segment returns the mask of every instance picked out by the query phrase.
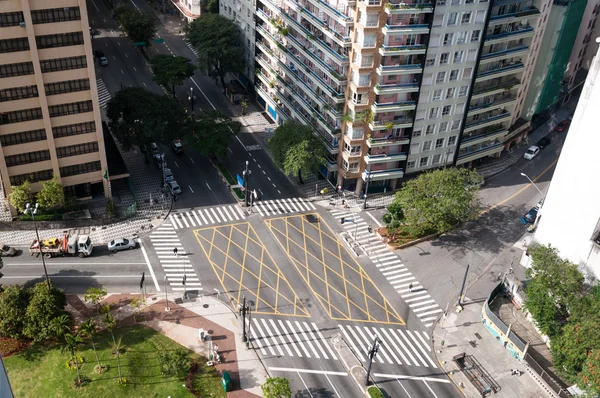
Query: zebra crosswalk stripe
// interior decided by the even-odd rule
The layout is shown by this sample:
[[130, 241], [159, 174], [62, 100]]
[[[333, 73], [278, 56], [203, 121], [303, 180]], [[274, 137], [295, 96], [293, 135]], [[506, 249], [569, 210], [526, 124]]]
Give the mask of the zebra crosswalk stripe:
[[279, 352], [279, 353], [282, 357], [284, 355], [283, 350], [282, 350], [280, 345], [278, 344], [276, 339], [271, 332], [271, 331], [268, 326], [268, 325], [265, 320], [266, 319], [261, 318], [260, 320], [265, 329], [271, 338], [275, 343], [275, 349], [276, 347]]
[[266, 348], [270, 351], [272, 355], [276, 355], [276, 354], [271, 345], [271, 344], [268, 339], [264, 332], [263, 332], [259, 322], [255, 317], [253, 320], [254, 324], [253, 328], [258, 330], [260, 334], [262, 339], [264, 339], [264, 340], [266, 344]]
[[[298, 340], [298, 342], [304, 353], [306, 357], [311, 358], [311, 356], [309, 352], [306, 348], [301, 340]], [[292, 324], [289, 320], [286, 320], [286, 324], [287, 324], [290, 331], [295, 334], [295, 331]]]
[[293, 356], [293, 355], [282, 335], [278, 329], [273, 319], [269, 319], [269, 322], [279, 338], [282, 344], [281, 345], [285, 348], [288, 353], [289, 356]]
[[310, 324], [312, 325], [312, 326], [323, 343], [324, 344], [334, 360], [337, 360], [337, 358], [330, 344], [328, 344], [328, 343], [323, 335], [314, 322]]
[[291, 345], [295, 352], [298, 357], [302, 357], [302, 355], [300, 351], [294, 342], [292, 338], [292, 333], [288, 333], [282, 321], [278, 320], [279, 325], [283, 331], [283, 332], [286, 336], [289, 342], [289, 345]]
[[99, 79], [97, 79], [97, 86], [99, 105], [101, 108], [105, 106], [111, 99], [111, 95], [106, 86], [102, 78]]

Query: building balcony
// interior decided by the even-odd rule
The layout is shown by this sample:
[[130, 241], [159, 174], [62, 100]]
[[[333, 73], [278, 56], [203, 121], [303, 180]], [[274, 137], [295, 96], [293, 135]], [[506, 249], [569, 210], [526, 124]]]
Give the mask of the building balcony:
[[350, 26], [353, 22], [352, 18], [346, 15], [342, 12], [336, 9], [332, 6], [326, 2], [321, 0], [309, 0], [312, 4], [328, 15], [338, 23], [345, 27]]
[[516, 94], [512, 94], [496, 99], [490, 101], [490, 102], [469, 107], [468, 111], [468, 115], [473, 115], [482, 113], [496, 109], [502, 107], [506, 108], [506, 107], [514, 105], [516, 102]]
[[394, 146], [405, 145], [409, 144], [410, 140], [411, 139], [407, 136], [403, 137], [394, 137], [370, 138], [366, 141], [368, 148], [378, 148]]
[[379, 95], [383, 94], [387, 95], [388, 94], [402, 93], [413, 92], [419, 92], [419, 83], [402, 83], [400, 84], [389, 84], [381, 85], [377, 84], [374, 90], [375, 94]]
[[321, 139], [324, 144], [325, 147], [329, 154], [334, 155], [338, 154], [340, 151], [338, 140], [330, 141], [327, 139], [322, 135], [317, 132], [314, 133]]
[[472, 96], [472, 100], [477, 99], [496, 94], [498, 94], [511, 89], [515, 86], [521, 83], [519, 79], [514, 78], [502, 83], [496, 85], [492, 85], [485, 87], [480, 88], [474, 91]]
[[509, 120], [511, 116], [511, 112], [505, 112], [498, 115], [492, 116], [486, 119], [480, 120], [475, 121], [465, 125], [464, 132], [474, 131], [474, 130], [495, 124], [501, 123]]
[[525, 69], [523, 62], [516, 62], [511, 65], [509, 65], [502, 67], [497, 67], [493, 69], [481, 72], [479, 72], [476, 78], [477, 82], [488, 80], [517, 73], [521, 73]]
[[508, 130], [504, 128], [494, 131], [472, 136], [463, 136], [460, 143], [460, 147], [467, 147], [479, 144], [487, 141], [494, 140], [501, 142], [505, 136], [508, 132]]
[[374, 113], [395, 112], [415, 110], [416, 106], [416, 101], [402, 101], [404, 102], [384, 103], [380, 104], [376, 102], [372, 105], [372, 110]]
[[376, 71], [378, 75], [382, 76], [393, 75], [419, 74], [423, 73], [423, 68], [422, 64], [408, 64], [404, 65], [379, 65]]
[[426, 52], [427, 46], [423, 44], [417, 44], [415, 45], [391, 46], [387, 46], [383, 45], [379, 49], [379, 53], [383, 56], [405, 55], [418, 54], [425, 54]]
[[[318, 27], [318, 28], [325, 35], [336, 41], [339, 46], [346, 47], [351, 47], [351, 38], [331, 29], [326, 22], [313, 13], [307, 8], [300, 4], [295, 0], [288, 0], [298, 12], [308, 20]], [[348, 23], [352, 23], [352, 19], [339, 12], [327, 4], [330, 8], [328, 9], [337, 12], [345, 18], [344, 26]], [[322, 5], [327, 3], [317, 1], [317, 7], [324, 12], [326, 7]], [[314, 3], [314, 0], [310, 1]]]
[[390, 162], [403, 161], [407, 159], [407, 154], [403, 152], [399, 153], [391, 154], [378, 154], [376, 155], [366, 154], [364, 158], [365, 162], [368, 164], [386, 163]]
[[408, 4], [402, 3], [396, 4], [388, 3], [386, 5], [385, 12], [388, 14], [410, 14], [433, 13], [433, 4], [429, 3], [413, 4]]
[[428, 24], [421, 24], [399, 25], [391, 25], [385, 24], [382, 30], [383, 35], [392, 34], [427, 34], [431, 31]]
[[404, 169], [398, 168], [391, 169], [376, 171], [369, 171], [365, 170], [362, 174], [362, 178], [365, 182], [368, 178], [371, 181], [378, 181], [390, 179], [402, 178], [404, 175]]
[[267, 92], [257, 85], [255, 87], [258, 93], [269, 106], [273, 109], [277, 110], [279, 115], [284, 116], [286, 120], [289, 117], [285, 117], [285, 113], [279, 106], [275, 100]]
[[337, 161], [336, 159], [332, 159], [326, 158], [325, 161], [325, 165], [328, 171], [330, 172], [334, 172], [338, 170], [338, 166]]
[[509, 13], [501, 15], [492, 15], [490, 18], [489, 25], [495, 25], [509, 23], [518, 21], [523, 19], [527, 19], [532, 17], [536, 17], [540, 15], [540, 11], [536, 7], [530, 6], [522, 10], [513, 13]]
[[495, 142], [490, 145], [476, 150], [459, 154], [457, 160], [456, 165], [460, 165], [485, 157], [494, 155], [501, 152], [504, 148], [502, 143]]
[[491, 44], [495, 44], [506, 41], [510, 41], [519, 40], [524, 38], [533, 37], [535, 33], [533, 27], [529, 26], [520, 29], [518, 28], [510, 32], [506, 32], [497, 34], [489, 35], [485, 37], [485, 45]]
[[413, 118], [400, 118], [402, 119], [386, 120], [375, 120], [370, 122], [369, 125], [370, 129], [373, 131], [389, 130], [391, 126], [391, 128], [408, 128], [412, 127], [413, 123]]
[[518, 46], [508, 49], [500, 51], [494, 51], [496, 52], [482, 54], [480, 58], [481, 59], [480, 64], [484, 64], [484, 63], [497, 61], [500, 59], [520, 56], [524, 56], [529, 53], [529, 46], [523, 45], [518, 45]]

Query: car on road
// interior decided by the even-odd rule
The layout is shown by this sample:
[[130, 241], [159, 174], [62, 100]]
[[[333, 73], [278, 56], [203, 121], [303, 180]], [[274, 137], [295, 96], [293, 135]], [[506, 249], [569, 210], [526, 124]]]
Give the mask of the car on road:
[[174, 180], [167, 183], [168, 187], [172, 195], [178, 195], [182, 194], [182, 191], [178, 183]]
[[132, 238], [117, 238], [119, 239], [114, 239], [110, 241], [107, 245], [108, 250], [111, 252], [115, 253], [118, 251], [126, 250], [130, 250], [135, 248], [137, 244], [135, 240]]
[[532, 160], [533, 159], [539, 154], [540, 148], [537, 146], [532, 146], [528, 148], [524, 155], [524, 158], [528, 160]]
[[571, 121], [569, 119], [565, 119], [558, 123], [556, 127], [555, 126], [555, 131], [560, 132], [562, 132], [566, 130], [569, 126]]
[[108, 65], [108, 61], [104, 53], [100, 50], [94, 50], [94, 55], [99, 61], [101, 66], [106, 66]]
[[16, 255], [17, 253], [17, 249], [14, 248], [4, 244], [0, 243], [0, 256], [3, 257], [12, 257]]
[[547, 146], [551, 143], [551, 139], [548, 137], [543, 137], [537, 142], [536, 146], [542, 149]]
[[173, 150], [176, 154], [179, 154], [183, 152], [183, 146], [180, 140], [178, 138], [171, 143], [171, 146]]
[[164, 172], [164, 181], [167, 183], [175, 180], [171, 170], [167, 167], [165, 167]]
[[539, 210], [539, 206], [533, 206], [522, 218], [521, 216], [520, 221], [522, 224], [526, 224], [530, 223], [533, 224], [535, 221]]

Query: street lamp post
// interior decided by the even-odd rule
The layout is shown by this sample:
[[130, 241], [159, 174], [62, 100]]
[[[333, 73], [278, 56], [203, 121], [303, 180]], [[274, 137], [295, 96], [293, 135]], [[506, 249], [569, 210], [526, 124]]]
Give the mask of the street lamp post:
[[41, 249], [42, 247], [42, 243], [40, 240], [37, 224], [35, 220], [35, 214], [37, 214], [39, 208], [39, 204], [37, 202], [33, 207], [27, 202], [26, 207], [24, 214], [30, 214], [34, 223], [34, 227], [38, 244], [40, 255], [41, 256], [46, 280], [49, 291], [51, 288], [50, 281], [47, 272], [44, 256]]
[[251, 170], [249, 170], [249, 161], [246, 161], [246, 168], [244, 172], [243, 173], [243, 178], [245, 193], [245, 205], [248, 206], [249, 204], [249, 178], [251, 174]]
[[530, 181], [530, 182], [537, 190], [542, 196], [543, 199], [545, 195], [543, 193], [537, 186], [534, 182], [528, 175], [524, 173], [519, 173]]
[[170, 311], [170, 308], [168, 302], [167, 282], [167, 278], [166, 274], [164, 278], [165, 288], [165, 292], [166, 304], [165, 311], [168, 312]]
[[244, 343], [248, 341], [246, 330], [246, 325], [245, 320], [246, 322], [246, 316], [249, 311], [249, 309], [247, 305], [246, 304], [246, 299], [244, 295], [243, 299], [243, 303], [239, 309], [242, 316], [242, 325], [243, 329], [242, 340]]
[[367, 199], [369, 184], [371, 180], [372, 177], [370, 173], [370, 164], [369, 167], [367, 171], [366, 185], [365, 188], [364, 200], [363, 209], [366, 210], [367, 208]]
[[196, 98], [193, 94], [193, 87], [190, 87], [190, 92], [188, 98], [190, 100], [191, 104], [191, 111], [192, 117], [194, 114], [194, 101]]
[[373, 359], [376, 355], [377, 354], [379, 349], [378, 338], [376, 335], [373, 342], [373, 345], [368, 352], [369, 361], [368, 364], [366, 377], [365, 384], [367, 387], [370, 383], [369, 381], [371, 369]]

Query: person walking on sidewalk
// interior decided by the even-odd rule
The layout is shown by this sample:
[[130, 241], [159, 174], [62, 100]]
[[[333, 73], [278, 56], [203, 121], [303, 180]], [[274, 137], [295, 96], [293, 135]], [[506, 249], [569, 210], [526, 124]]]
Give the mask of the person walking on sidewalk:
[[411, 284], [413, 283], [409, 284], [408, 291], [410, 293], [412, 292], [413, 284]]

